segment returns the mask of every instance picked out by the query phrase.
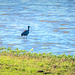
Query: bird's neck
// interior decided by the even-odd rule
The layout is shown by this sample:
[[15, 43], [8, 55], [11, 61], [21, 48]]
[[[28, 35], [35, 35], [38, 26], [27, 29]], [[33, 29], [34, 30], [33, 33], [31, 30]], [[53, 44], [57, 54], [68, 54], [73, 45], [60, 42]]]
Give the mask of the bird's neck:
[[28, 29], [29, 31], [29, 26]]

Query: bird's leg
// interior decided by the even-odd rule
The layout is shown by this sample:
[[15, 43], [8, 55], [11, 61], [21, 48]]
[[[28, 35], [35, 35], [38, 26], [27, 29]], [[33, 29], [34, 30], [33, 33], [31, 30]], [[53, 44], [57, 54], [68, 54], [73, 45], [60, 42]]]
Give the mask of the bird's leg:
[[26, 38], [27, 40], [27, 35]]
[[25, 35], [24, 38], [25, 40]]
[[23, 38], [24, 40], [24, 37]]
[[22, 38], [25, 39], [25, 36]]

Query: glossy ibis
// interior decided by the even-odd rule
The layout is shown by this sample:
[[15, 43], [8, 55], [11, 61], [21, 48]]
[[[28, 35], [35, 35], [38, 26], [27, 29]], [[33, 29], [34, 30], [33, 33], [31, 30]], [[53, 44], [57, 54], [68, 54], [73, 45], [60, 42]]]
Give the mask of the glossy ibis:
[[27, 38], [28, 33], [29, 35], [29, 30], [30, 26], [28, 26], [28, 30], [23, 30], [25, 31], [21, 33], [21, 36], [26, 36], [26, 40]]

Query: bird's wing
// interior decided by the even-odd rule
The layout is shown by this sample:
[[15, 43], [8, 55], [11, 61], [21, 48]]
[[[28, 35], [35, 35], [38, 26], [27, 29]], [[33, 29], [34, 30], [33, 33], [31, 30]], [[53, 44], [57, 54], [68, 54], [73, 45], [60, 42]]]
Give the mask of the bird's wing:
[[26, 30], [25, 29], [24, 34], [29, 34], [29, 32], [30, 31]]
[[26, 31], [25, 29], [24, 32]]

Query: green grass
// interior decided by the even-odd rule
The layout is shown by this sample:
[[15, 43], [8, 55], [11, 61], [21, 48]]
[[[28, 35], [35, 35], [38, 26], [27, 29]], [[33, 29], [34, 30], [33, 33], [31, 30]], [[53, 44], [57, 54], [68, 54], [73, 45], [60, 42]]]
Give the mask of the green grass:
[[68, 55], [67, 57], [65, 54], [59, 55], [53, 55], [52, 53], [48, 53], [47, 54], [45, 53], [41, 53], [43, 54], [39, 53], [32, 53], [31, 51], [34, 51], [31, 49], [30, 52], [25, 51], [26, 50], [19, 50], [18, 48], [14, 50], [10, 49], [12, 48], [7, 48], [3, 47], [1, 48], [0, 49], [0, 75], [75, 75], [75, 58], [74, 54], [73, 56]]

